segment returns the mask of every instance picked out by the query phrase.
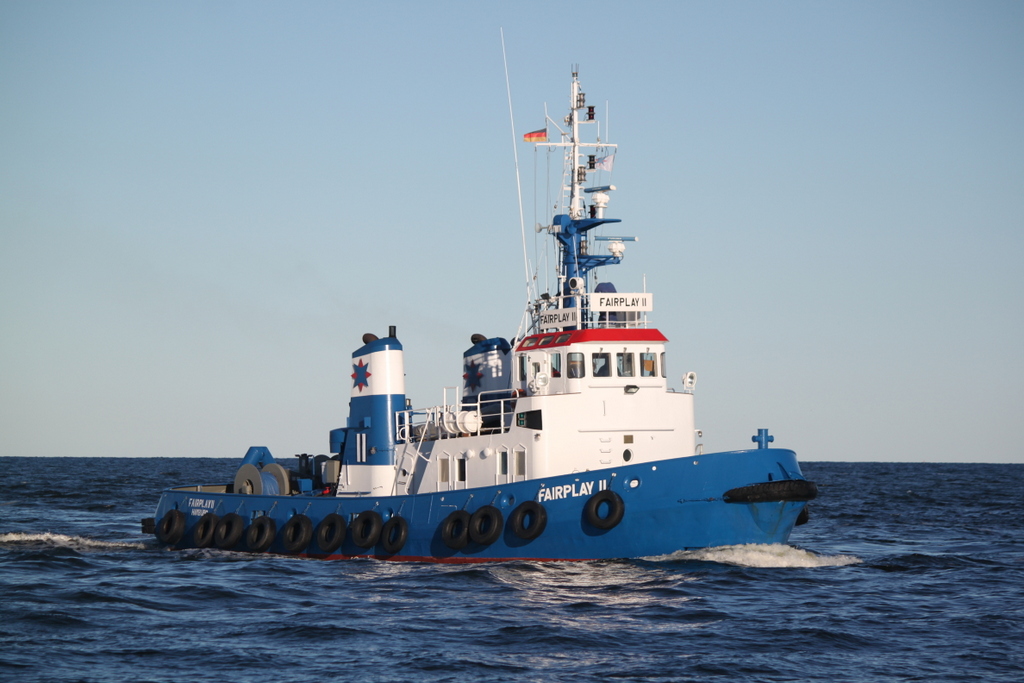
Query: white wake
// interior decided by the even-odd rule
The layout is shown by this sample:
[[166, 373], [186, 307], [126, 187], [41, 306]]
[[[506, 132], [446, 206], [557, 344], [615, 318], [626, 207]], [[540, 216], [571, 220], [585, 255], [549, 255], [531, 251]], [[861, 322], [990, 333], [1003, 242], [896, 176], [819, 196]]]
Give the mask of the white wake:
[[20, 545], [39, 544], [52, 547], [66, 547], [77, 550], [90, 549], [138, 548], [144, 547], [144, 542], [113, 542], [103, 541], [77, 536], [72, 536], [47, 532], [41, 533], [19, 533], [0, 533], [0, 545]]
[[767, 568], [784, 568], [788, 567], [805, 568], [843, 566], [861, 563], [861, 559], [851, 555], [819, 555], [809, 551], [782, 544], [744, 544], [746, 545], [725, 546], [689, 551], [681, 551], [652, 559], [663, 561], [673, 561], [686, 560], [707, 561], [746, 567]]

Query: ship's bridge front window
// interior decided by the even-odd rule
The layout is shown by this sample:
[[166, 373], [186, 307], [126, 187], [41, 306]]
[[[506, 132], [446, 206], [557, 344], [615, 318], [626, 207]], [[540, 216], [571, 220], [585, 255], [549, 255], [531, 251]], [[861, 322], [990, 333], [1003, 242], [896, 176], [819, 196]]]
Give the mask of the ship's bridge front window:
[[583, 353], [574, 352], [568, 354], [568, 364], [567, 368], [569, 379], [585, 378], [585, 359]]
[[554, 378], [559, 378], [562, 376], [561, 371], [561, 353], [551, 353], [550, 358], [551, 376]]
[[593, 377], [611, 377], [610, 354], [605, 352], [592, 353]]
[[634, 354], [626, 352], [616, 353], [617, 371], [619, 377], [634, 377]]
[[641, 377], [657, 377], [656, 361], [656, 357], [655, 353], [645, 352], [640, 354], [640, 367]]

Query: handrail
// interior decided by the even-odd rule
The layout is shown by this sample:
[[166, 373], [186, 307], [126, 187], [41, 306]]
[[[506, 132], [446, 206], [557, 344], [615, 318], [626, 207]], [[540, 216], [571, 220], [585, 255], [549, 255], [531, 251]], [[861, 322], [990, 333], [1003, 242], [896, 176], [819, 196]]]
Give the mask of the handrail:
[[427, 440], [439, 440], [486, 433], [507, 432], [510, 427], [516, 399], [510, 389], [481, 391], [473, 401], [433, 406], [427, 408], [402, 410], [395, 413], [396, 441], [400, 443], [423, 442]]
[[[598, 329], [647, 328], [652, 326], [647, 311], [626, 309], [607, 311], [592, 311], [589, 306], [589, 298], [592, 293], [582, 293], [559, 295], [547, 295], [534, 301], [534, 326], [539, 329], [540, 314], [558, 310], [569, 310], [576, 309], [584, 319], [579, 322], [589, 329]], [[620, 316], [624, 319], [613, 321], [609, 319], [613, 315]], [[567, 307], [564, 303], [574, 304]], [[606, 320], [600, 319], [603, 314]]]

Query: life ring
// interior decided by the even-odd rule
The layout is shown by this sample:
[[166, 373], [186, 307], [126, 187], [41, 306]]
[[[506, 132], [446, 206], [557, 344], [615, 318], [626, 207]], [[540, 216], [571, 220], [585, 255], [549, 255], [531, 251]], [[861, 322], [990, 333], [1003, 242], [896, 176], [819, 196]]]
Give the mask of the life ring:
[[186, 517], [184, 513], [176, 509], [172, 509], [167, 511], [156, 526], [155, 533], [156, 537], [163, 543], [174, 545], [180, 541], [184, 534], [185, 529]]
[[406, 520], [402, 517], [398, 515], [394, 515], [384, 524], [381, 532], [380, 539], [382, 547], [387, 554], [392, 555], [398, 553], [404, 545], [408, 537], [409, 530], [409, 526]]
[[313, 536], [313, 525], [309, 517], [303, 514], [296, 514], [289, 519], [282, 528], [280, 533], [283, 546], [287, 552], [294, 553], [300, 552], [308, 546]]
[[246, 533], [246, 544], [249, 550], [256, 552], [263, 552], [267, 550], [273, 542], [276, 535], [276, 524], [274, 520], [268, 516], [264, 515], [255, 519], [249, 527]]
[[470, 518], [468, 529], [470, 539], [475, 543], [483, 545], [489, 545], [495, 542], [501, 535], [504, 525], [504, 521], [501, 511], [492, 505], [485, 505], [474, 512]]
[[466, 546], [469, 541], [469, 525], [471, 517], [469, 513], [463, 510], [456, 510], [447, 516], [441, 525], [441, 537], [446, 546], [454, 550], [460, 550]]
[[244, 519], [239, 515], [235, 513], [229, 513], [222, 517], [218, 523], [214, 532], [214, 544], [221, 549], [228, 550], [234, 547], [240, 541], [245, 529]]
[[215, 537], [215, 530], [220, 520], [219, 516], [212, 512], [206, 512], [199, 520], [194, 527], [193, 532], [193, 542], [196, 548], [206, 548], [213, 545]]
[[350, 529], [353, 542], [359, 547], [364, 549], [372, 547], [378, 542], [383, 525], [383, 522], [380, 514], [373, 510], [368, 510], [359, 514], [352, 523]]
[[[602, 530], [612, 529], [620, 523], [624, 515], [625, 506], [623, 501], [619, 495], [613, 491], [606, 489], [593, 495], [586, 503], [584, 509], [584, 515], [587, 522], [591, 525]], [[600, 512], [601, 504], [606, 504], [608, 508], [607, 516], [601, 517]]]
[[542, 534], [547, 524], [547, 516], [545, 508], [538, 502], [531, 500], [526, 500], [514, 509], [509, 518], [509, 525], [514, 535], [523, 540], [533, 540]]
[[315, 534], [316, 538], [316, 542], [320, 549], [327, 553], [331, 553], [341, 546], [344, 540], [347, 528], [347, 523], [342, 515], [334, 513], [330, 513], [323, 518], [316, 528]]

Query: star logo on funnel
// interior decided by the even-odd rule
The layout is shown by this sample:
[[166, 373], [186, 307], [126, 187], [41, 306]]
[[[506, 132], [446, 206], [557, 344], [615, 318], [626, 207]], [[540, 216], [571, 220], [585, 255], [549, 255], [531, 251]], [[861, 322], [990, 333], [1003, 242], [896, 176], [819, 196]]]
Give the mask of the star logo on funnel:
[[354, 372], [351, 376], [354, 381], [353, 387], [358, 388], [361, 393], [364, 387], [368, 387], [368, 378], [372, 375], [369, 371], [369, 365], [363, 363], [362, 358], [357, 365], [353, 365]]
[[463, 376], [466, 381], [467, 388], [471, 390], [480, 387], [481, 383], [480, 380], [484, 375], [478, 371], [478, 367], [475, 362], [471, 362], [465, 365], [466, 371]]

